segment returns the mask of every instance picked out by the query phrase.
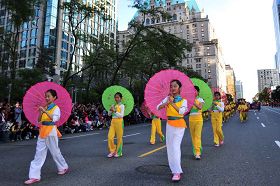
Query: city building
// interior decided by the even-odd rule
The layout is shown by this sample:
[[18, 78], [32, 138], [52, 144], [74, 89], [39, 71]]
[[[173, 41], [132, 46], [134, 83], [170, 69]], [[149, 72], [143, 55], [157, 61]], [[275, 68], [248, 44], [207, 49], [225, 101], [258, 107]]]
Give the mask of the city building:
[[271, 88], [271, 87], [280, 85], [279, 72], [279, 70], [277, 69], [261, 69], [259, 70], [258, 71], [258, 91], [260, 92], [265, 88]]
[[275, 63], [276, 69], [278, 69], [280, 73], [280, 0], [274, 0], [273, 3], [273, 10], [274, 26], [275, 30], [276, 46], [276, 51], [277, 49], [275, 56]]
[[[49, 0], [39, 5], [35, 6], [35, 12], [34, 19], [28, 22], [24, 23], [20, 29], [20, 35], [18, 45], [18, 49], [19, 57], [17, 67], [20, 68], [33, 68], [37, 61], [40, 53], [43, 48], [46, 51], [51, 61], [55, 62], [55, 71], [58, 76], [63, 72], [67, 70], [70, 59], [70, 54], [73, 52], [74, 38], [69, 30], [69, 22], [68, 17], [60, 7], [65, 0]], [[108, 43], [112, 41], [116, 41], [116, 29], [117, 19], [116, 15], [117, 9], [117, 0], [107, 0], [103, 2], [94, 0], [82, 0], [89, 6], [99, 8], [104, 5], [106, 14], [110, 19], [105, 21], [103, 18], [96, 13], [94, 16], [84, 20], [78, 29], [83, 33], [89, 34], [98, 38], [102, 34], [108, 37]], [[83, 65], [82, 58], [86, 49], [90, 49], [90, 44], [80, 41], [73, 58], [73, 62], [72, 71], [78, 71]], [[4, 29], [7, 31], [13, 31], [13, 27], [11, 22], [9, 13], [4, 6], [1, 6], [1, 0], [0, 1], [0, 28]], [[2, 49], [1, 56], [7, 55]], [[8, 67], [5, 69], [0, 70], [8, 71]], [[9, 60], [6, 56], [5, 60]]]
[[[182, 65], [199, 73], [203, 78], [207, 79], [210, 86], [222, 91], [226, 91], [226, 70], [221, 45], [215, 35], [215, 32], [210, 23], [208, 16], [204, 14], [204, 10], [200, 10], [195, 0], [167, 0], [163, 1], [155, 0], [145, 0], [147, 8], [156, 8], [169, 13], [172, 17], [172, 19], [167, 20], [163, 17], [159, 15], [156, 19], [146, 14], [144, 21], [144, 14], [138, 13], [133, 17], [139, 21], [144, 22], [145, 26], [156, 26], [160, 27], [166, 31], [175, 35], [180, 38], [184, 39], [193, 45], [192, 51], [186, 51], [186, 58], [182, 61]], [[130, 29], [118, 32], [118, 41], [120, 50], [127, 41], [129, 35], [133, 33]]]
[[229, 65], [226, 65], [226, 73], [227, 89], [227, 93], [232, 95], [234, 99], [235, 97], [236, 99], [236, 88], [235, 84], [236, 80], [235, 75], [233, 68]]
[[236, 88], [236, 99], [240, 99], [243, 98], [243, 84], [239, 79], [238, 82], [237, 80], [235, 84]]

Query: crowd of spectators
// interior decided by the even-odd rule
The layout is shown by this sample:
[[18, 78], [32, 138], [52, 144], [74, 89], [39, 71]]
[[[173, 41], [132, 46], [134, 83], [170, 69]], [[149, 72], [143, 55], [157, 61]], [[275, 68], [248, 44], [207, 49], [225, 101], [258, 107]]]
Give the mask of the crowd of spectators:
[[[31, 124], [25, 117], [22, 107], [18, 101], [15, 105], [11, 105], [7, 103], [0, 102], [0, 141], [4, 139], [5, 140], [15, 141], [20, 140], [26, 140], [30, 139], [37, 138], [39, 134], [39, 128]], [[86, 132], [94, 130], [101, 130], [105, 128], [109, 128], [110, 124], [110, 118], [108, 115], [107, 111], [103, 108], [102, 104], [80, 104], [78, 103], [73, 105], [72, 112], [67, 122], [62, 126], [58, 129], [63, 133], [68, 134], [72, 133]], [[125, 125], [129, 125], [143, 122], [145, 120], [139, 109], [135, 107], [132, 113], [124, 118]]]

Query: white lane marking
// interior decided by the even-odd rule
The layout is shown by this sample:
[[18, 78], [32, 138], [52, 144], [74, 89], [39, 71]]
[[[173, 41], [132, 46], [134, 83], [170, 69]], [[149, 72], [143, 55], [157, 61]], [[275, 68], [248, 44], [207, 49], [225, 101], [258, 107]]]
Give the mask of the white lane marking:
[[256, 113], [253, 114], [258, 115]]
[[256, 118], [259, 120], [259, 117]]
[[280, 149], [280, 142], [279, 141], [275, 141], [275, 142], [279, 147]]
[[[131, 136], [135, 136], [140, 134], [142, 133], [134, 133], [136, 134], [131, 134], [123, 136], [123, 138], [130, 137]], [[107, 139], [105, 140], [104, 141], [104, 142], [109, 140]], [[114, 139], [116, 139], [115, 137]]]
[[101, 133], [93, 133], [91, 134], [80, 135], [76, 136], [66, 137], [61, 138], [62, 140], [65, 139], [69, 139], [82, 137], [94, 135], [97, 135]]
[[264, 108], [270, 111], [275, 113], [280, 114], [280, 112], [278, 112], [274, 110], [268, 108]]
[[264, 127], [267, 127], [262, 123], [260, 124]]

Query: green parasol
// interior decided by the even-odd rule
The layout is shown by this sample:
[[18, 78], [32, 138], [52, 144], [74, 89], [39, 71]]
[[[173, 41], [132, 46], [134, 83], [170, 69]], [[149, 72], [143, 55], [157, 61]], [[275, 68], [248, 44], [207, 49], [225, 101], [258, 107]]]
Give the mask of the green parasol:
[[128, 115], [133, 109], [134, 105], [134, 99], [132, 95], [126, 88], [119, 86], [116, 85], [114, 86], [109, 87], [103, 92], [102, 97], [102, 101], [104, 108], [108, 111], [109, 111], [112, 105], [116, 104], [114, 97], [114, 95], [118, 92], [120, 92], [122, 95], [122, 104], [124, 104], [125, 108], [124, 116]]
[[213, 97], [212, 92], [210, 88], [207, 83], [206, 83], [202, 80], [195, 78], [191, 78], [192, 83], [193, 81], [194, 86], [198, 86], [200, 90], [199, 97], [203, 98], [205, 102], [205, 104], [203, 106], [202, 111], [204, 111], [208, 110], [211, 106], [213, 101]]

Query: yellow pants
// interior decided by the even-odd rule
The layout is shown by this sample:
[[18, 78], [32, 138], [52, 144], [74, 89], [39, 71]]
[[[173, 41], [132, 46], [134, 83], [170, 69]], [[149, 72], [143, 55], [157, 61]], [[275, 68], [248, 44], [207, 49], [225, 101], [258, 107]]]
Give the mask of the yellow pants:
[[240, 120], [241, 122], [245, 120], [247, 120], [247, 112], [240, 112]]
[[[123, 140], [123, 130], [124, 126], [123, 123], [123, 119], [121, 118], [119, 119], [118, 117], [117, 119], [113, 118], [111, 122], [111, 125], [109, 129], [108, 138], [108, 148], [110, 153], [116, 153], [120, 156], [122, 156]], [[114, 142], [115, 134], [117, 137], [117, 144], [116, 146]]]
[[153, 144], [155, 143], [156, 136], [156, 132], [159, 136], [161, 141], [165, 140], [164, 139], [164, 136], [161, 129], [161, 120], [158, 118], [156, 118], [152, 120], [151, 131], [150, 143]]
[[211, 120], [213, 131], [214, 138], [214, 142], [215, 144], [219, 144], [220, 142], [224, 140], [224, 137], [222, 129], [222, 113], [220, 112], [212, 112], [211, 115]]
[[201, 119], [198, 119], [197, 116], [192, 116], [192, 114], [189, 118], [189, 123], [190, 133], [192, 141], [193, 149], [193, 154], [196, 155], [201, 155], [202, 151], [202, 147], [201, 138], [203, 123], [202, 116]]

